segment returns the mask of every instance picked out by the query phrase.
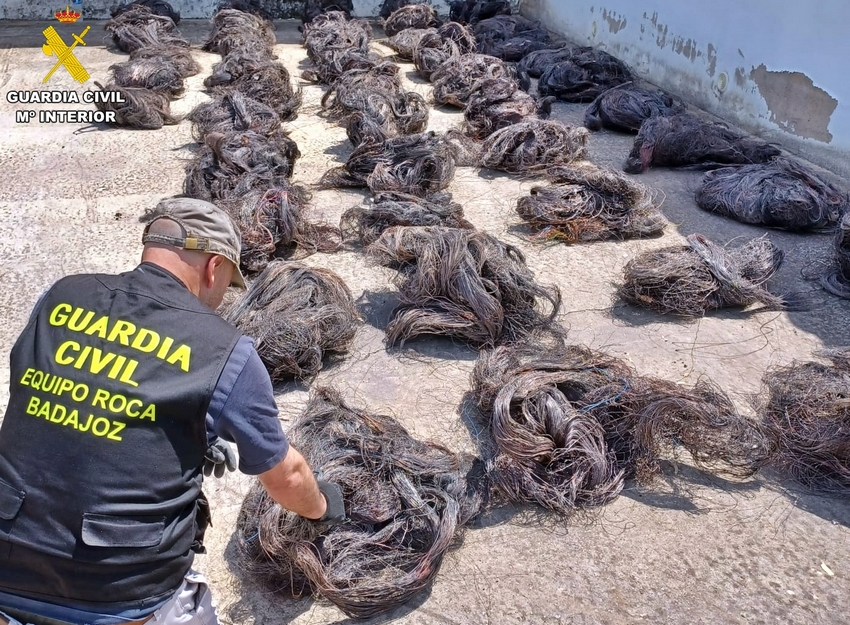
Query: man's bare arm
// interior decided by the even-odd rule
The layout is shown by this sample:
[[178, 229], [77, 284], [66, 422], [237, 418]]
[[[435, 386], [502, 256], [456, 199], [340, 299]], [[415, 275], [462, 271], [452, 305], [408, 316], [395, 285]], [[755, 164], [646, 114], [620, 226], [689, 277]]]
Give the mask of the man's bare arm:
[[271, 497], [281, 506], [306, 518], [316, 520], [323, 517], [327, 509], [327, 501], [320, 491], [316, 480], [309, 465], [301, 454], [291, 446], [283, 460], [274, 467], [258, 476], [261, 482]]

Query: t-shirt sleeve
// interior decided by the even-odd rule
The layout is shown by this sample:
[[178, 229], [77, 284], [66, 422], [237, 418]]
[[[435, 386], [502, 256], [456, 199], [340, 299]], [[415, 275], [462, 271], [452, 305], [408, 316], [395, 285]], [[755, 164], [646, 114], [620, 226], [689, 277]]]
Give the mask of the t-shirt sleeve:
[[222, 371], [211, 400], [207, 416], [207, 428], [209, 437], [217, 436], [236, 444], [239, 455], [239, 470], [250, 475], [258, 475], [276, 466], [287, 455], [289, 444], [278, 418], [278, 410], [275, 402], [270, 378], [250, 338], [241, 336]]

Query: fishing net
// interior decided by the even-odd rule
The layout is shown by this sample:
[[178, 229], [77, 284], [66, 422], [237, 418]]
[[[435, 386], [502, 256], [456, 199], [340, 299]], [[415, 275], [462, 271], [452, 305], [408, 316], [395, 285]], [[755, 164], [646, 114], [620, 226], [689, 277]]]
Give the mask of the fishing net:
[[151, 90], [162, 94], [172, 99], [180, 96], [186, 90], [180, 70], [165, 57], [151, 57], [149, 58], [139, 58], [109, 66], [109, 70], [113, 73], [113, 82], [120, 87], [142, 88]]
[[558, 287], [538, 285], [519, 250], [485, 233], [474, 230], [439, 227], [394, 227], [384, 231], [378, 239], [367, 248], [367, 253], [382, 265], [398, 268], [399, 303], [386, 329], [387, 344], [403, 346], [406, 341], [422, 335], [442, 335], [463, 339], [476, 348], [520, 340], [536, 330], [544, 329], [555, 334], [562, 332], [553, 322], [560, 308], [561, 298]]
[[850, 387], [850, 348], [828, 350], [820, 354], [829, 360], [829, 364], [817, 362], [796, 362], [789, 366], [769, 372], [764, 377], [765, 392], [760, 405], [760, 415], [773, 443], [775, 451], [770, 460], [771, 465], [809, 488], [818, 491], [850, 495]]
[[647, 118], [659, 115], [672, 115], [686, 110], [684, 103], [668, 94], [658, 91], [652, 91], [636, 87], [632, 82], [610, 88], [603, 92], [590, 104], [585, 113], [585, 126], [593, 131], [607, 128], [631, 132], [637, 132]]
[[312, 22], [316, 18], [324, 14], [331, 12], [340, 12], [348, 18], [354, 9], [353, 4], [353, 0], [306, 0], [302, 21], [306, 23]]
[[581, 508], [603, 505], [618, 495], [627, 477], [649, 483], [660, 471], [659, 461], [666, 456], [675, 456], [679, 447], [688, 451], [698, 467], [737, 477], [747, 477], [756, 471], [768, 448], [759, 427], [738, 414], [727, 397], [718, 389], [704, 380], [691, 389], [665, 381], [636, 375], [624, 362], [586, 347], [532, 342], [513, 346], [501, 346], [481, 354], [472, 374], [473, 396], [487, 419], [495, 450], [487, 460], [490, 480], [511, 500], [538, 504], [549, 510], [568, 515]]
[[539, 78], [549, 67], [568, 60], [572, 58], [576, 46], [568, 45], [559, 48], [535, 50], [529, 53], [517, 64], [517, 72], [535, 78]]
[[369, 44], [372, 34], [371, 26], [364, 20], [349, 20], [343, 12], [334, 11], [322, 14], [304, 26], [303, 42], [309, 58], [315, 67], [311, 70], [306, 70], [301, 74], [307, 80], [329, 84], [346, 71], [353, 69], [367, 69], [384, 62], [381, 56], [369, 50]]
[[474, 26], [473, 30], [477, 44], [477, 52], [497, 57], [506, 61], [518, 62], [529, 53], [537, 50], [554, 47], [549, 34], [539, 23], [533, 22], [519, 15], [500, 15], [477, 22]]
[[384, 0], [381, 5], [378, 14], [380, 18], [385, 19], [389, 18], [393, 13], [404, 7], [415, 5], [429, 4], [429, 0]]
[[383, 22], [383, 28], [387, 36], [391, 37], [406, 29], [425, 29], [440, 26], [440, 21], [436, 12], [430, 5], [417, 3], [401, 7], [391, 13], [391, 15]]
[[144, 6], [150, 9], [153, 14], [170, 18], [176, 26], [180, 20], [180, 14], [174, 10], [172, 6], [164, 0], [134, 0], [134, 1], [120, 6], [111, 12], [111, 16], [115, 17], [126, 12], [135, 6]]
[[706, 173], [695, 195], [697, 205], [704, 210], [735, 219], [741, 222], [798, 231], [827, 229], [836, 225], [850, 205], [850, 197], [843, 191], [819, 178], [816, 174], [799, 163], [785, 159], [776, 159], [768, 163], [720, 168]]
[[832, 294], [850, 300], [850, 212], [846, 212], [839, 225], [834, 244], [835, 261], [832, 269], [824, 275], [821, 281], [823, 287]]
[[261, 17], [256, 14], [232, 8], [223, 8], [216, 13], [212, 19], [212, 29], [208, 39], [201, 48], [205, 51], [217, 53], [224, 57], [235, 51], [269, 59], [275, 58], [274, 49], [276, 42], [273, 24], [268, 20]]
[[[214, 89], [215, 95], [225, 95], [231, 90], [240, 92], [249, 99], [262, 103], [272, 109], [282, 121], [291, 121], [297, 117], [297, 110], [301, 107], [302, 97], [301, 90], [293, 90], [289, 73], [281, 63], [274, 61], [254, 63], [237, 53], [232, 53], [219, 64], [218, 71], [206, 79], [212, 83], [223, 80], [228, 74], [232, 79], [228, 82], [221, 82]], [[246, 60], [251, 69], [235, 75], [221, 68], [235, 54], [237, 62]]]
[[450, 2], [450, 19], [463, 24], [474, 23], [500, 15], [511, 15], [511, 10], [510, 3], [506, 0], [458, 0]]
[[755, 238], [735, 248], [723, 248], [699, 234], [687, 236], [688, 245], [668, 247], [643, 253], [626, 264], [624, 282], [617, 292], [626, 301], [660, 312], [695, 317], [704, 315], [706, 311], [730, 307], [745, 307], [755, 303], [761, 304], [760, 310], [779, 310], [792, 306], [789, 297], [771, 293], [764, 284], [777, 272], [785, 254], [765, 237]]
[[217, 7], [217, 11], [224, 9], [232, 9], [252, 14], [271, 23], [275, 16], [264, 8], [268, 4], [263, 0], [222, 0]]
[[320, 388], [313, 391], [304, 413], [294, 422], [286, 435], [316, 471], [341, 486], [348, 519], [342, 524], [330, 526], [305, 519], [276, 505], [257, 482], [245, 499], [237, 521], [240, 552], [248, 570], [271, 589], [297, 596], [314, 592], [332, 602], [351, 618], [367, 618], [379, 615], [405, 603], [429, 587], [450, 547], [454, 545], [462, 527], [478, 514], [486, 488], [477, 459], [453, 453], [441, 445], [416, 440], [393, 418], [349, 407], [336, 389]]
[[518, 123], [537, 113], [540, 117], [547, 117], [551, 110], [552, 99], [545, 99], [538, 103], [533, 97], [522, 91], [514, 80], [506, 78], [497, 78], [482, 81], [479, 89], [471, 95], [464, 110], [465, 132], [475, 139], [483, 140], [496, 131]]
[[399, 32], [385, 41], [384, 44], [391, 48], [396, 52], [398, 57], [407, 60], [412, 60], [415, 49], [425, 35], [432, 35], [437, 33], [437, 28], [427, 28], [423, 29], [415, 28], [409, 28]]
[[364, 247], [376, 241], [384, 231], [393, 226], [442, 226], [454, 228], [473, 229], [473, 225], [464, 219], [462, 206], [452, 201], [452, 196], [447, 193], [436, 193], [424, 198], [406, 194], [385, 192], [376, 194], [366, 206], [357, 206], [347, 210], [341, 217], [340, 228], [345, 239], [358, 239]]
[[322, 178], [319, 184], [325, 187], [368, 186], [373, 192], [386, 191], [404, 193], [423, 197], [446, 188], [454, 176], [455, 164], [450, 147], [442, 137], [432, 132], [391, 138], [381, 143], [365, 142], [356, 147], [345, 165], [329, 170]]
[[275, 187], [286, 187], [300, 153], [295, 142], [281, 130], [267, 136], [251, 131], [234, 131], [229, 133], [210, 133], [205, 138], [204, 144], [197, 156], [187, 167], [183, 191], [187, 196], [213, 202], [231, 197], [240, 197], [254, 189], [264, 190]]
[[719, 122], [705, 121], [686, 112], [674, 115], [651, 117], [642, 124], [624, 168], [627, 173], [642, 173], [652, 166], [663, 166], [676, 167], [691, 166], [714, 167], [720, 164], [750, 164], [767, 162], [781, 153], [779, 149], [763, 141], [731, 129]]
[[209, 133], [227, 133], [233, 131], [251, 131], [264, 135], [269, 135], [281, 129], [281, 120], [277, 113], [269, 106], [228, 87], [222, 94], [195, 107], [186, 117], [192, 122], [192, 135], [200, 143]]
[[554, 96], [567, 102], [591, 102], [603, 92], [615, 86], [634, 80], [634, 74], [626, 64], [606, 52], [587, 47], [573, 49], [568, 60], [561, 61], [547, 67], [540, 77], [538, 83], [538, 92], [543, 96]]
[[464, 26], [455, 22], [448, 22], [438, 28], [436, 33], [425, 34], [414, 49], [413, 62], [419, 74], [426, 80], [430, 80], [432, 73], [441, 65], [451, 58], [476, 51], [476, 41], [471, 31]]
[[228, 213], [238, 225], [241, 235], [241, 266], [244, 272], [255, 273], [262, 271], [273, 258], [302, 258], [314, 253], [335, 251], [341, 246], [342, 236], [339, 229], [329, 225], [312, 223], [303, 216], [308, 207], [309, 195], [304, 187], [283, 182], [281, 186], [268, 188], [258, 188], [241, 195], [219, 200], [217, 205]]
[[314, 375], [322, 368], [324, 358], [329, 355], [338, 355], [346, 352], [357, 330], [359, 319], [350, 291], [342, 279], [330, 270], [309, 267], [300, 263], [277, 260], [269, 263], [240, 299], [236, 301], [223, 313], [223, 317], [238, 328], [242, 333], [254, 339], [256, 349], [274, 383], [294, 377], [302, 378]]
[[588, 163], [578, 163], [571, 166], [551, 168], [546, 175], [558, 185], [532, 187], [530, 194], [517, 200], [517, 212], [521, 218], [539, 230], [535, 238], [561, 241], [572, 243], [611, 239], [625, 239], [660, 234], [668, 223], [654, 202], [654, 195], [648, 187], [634, 182], [622, 173], [596, 167]]
[[433, 88], [433, 99], [438, 104], [450, 104], [461, 108], [465, 108], [471, 97], [481, 89], [485, 81], [497, 79], [513, 80], [513, 70], [501, 60], [495, 57], [474, 53], [470, 53], [450, 58], [432, 72], [430, 78]]
[[528, 119], [495, 131], [486, 138], [482, 147], [481, 166], [516, 173], [533, 172], [553, 166], [567, 163], [584, 157], [589, 133], [583, 128], [574, 128], [557, 121], [536, 119]]
[[116, 84], [108, 83], [105, 87], [95, 80], [94, 84], [102, 91], [113, 92], [119, 92], [124, 102], [95, 102], [96, 108], [101, 111], [115, 113], [115, 125], [141, 129], [158, 129], [165, 125], [173, 125], [180, 122], [180, 117], [172, 114], [170, 110], [170, 102], [168, 97], [162, 93], [139, 87], [121, 87]]
[[200, 72], [200, 66], [192, 56], [189, 49], [178, 46], [174, 46], [163, 44], [158, 44], [136, 49], [130, 53], [129, 61], [135, 61], [141, 59], [167, 59], [169, 63], [176, 67], [181, 77], [186, 78], [195, 75]]
[[172, 18], [154, 13], [148, 6], [134, 4], [128, 6], [120, 13], [113, 17], [105, 23], [104, 28], [111, 36], [113, 41], [119, 49], [125, 52], [132, 52], [141, 48], [159, 45], [188, 48], [190, 43], [181, 37]]

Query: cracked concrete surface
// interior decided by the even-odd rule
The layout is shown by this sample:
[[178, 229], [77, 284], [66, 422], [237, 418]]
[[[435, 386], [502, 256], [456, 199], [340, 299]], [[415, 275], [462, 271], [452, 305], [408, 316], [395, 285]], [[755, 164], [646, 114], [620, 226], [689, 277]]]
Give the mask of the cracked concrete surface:
[[[733, 483], [702, 474], [685, 464], [669, 465], [665, 477], [651, 488], [628, 487], [614, 503], [563, 525], [519, 507], [492, 511], [466, 532], [463, 544], [448, 556], [430, 592], [378, 622], [394, 617], [405, 623], [555, 623], [590, 624], [847, 623], [850, 507], [846, 500], [817, 497], [763, 480]], [[747, 412], [766, 368], [809, 358], [818, 347], [848, 344], [849, 304], [824, 295], [806, 276], [816, 274], [829, 258], [830, 236], [767, 231], [767, 236], [787, 252], [776, 286], [811, 292], [816, 306], [805, 313], [720, 313], [686, 324], [621, 305], [613, 294], [624, 264], [641, 251], [679, 243], [689, 233], [700, 232], [721, 243], [766, 232], [699, 211], [692, 198], [701, 173], [653, 169], [640, 179], [658, 190], [671, 225], [663, 238], [571, 246], [528, 243], [514, 211], [515, 203], [536, 181], [461, 167], [449, 189], [476, 226], [522, 249], [541, 283], [559, 283], [565, 298], [560, 320], [570, 329], [570, 338], [628, 360], [641, 372], [688, 384], [705, 375], [715, 381]], [[18, 124], [5, 95], [9, 89], [40, 89], [51, 62], [40, 51], [42, 22], [0, 23], [0, 172], [0, 274], [3, 278], [0, 385], [0, 409], [8, 401], [8, 353], [39, 294], [62, 275], [87, 271], [122, 271], [134, 266], [141, 248], [138, 216], [160, 199], [181, 191], [184, 165], [195, 149], [188, 122], [153, 132], [98, 128], [78, 133], [82, 126]], [[335, 384], [357, 405], [392, 413], [417, 436], [438, 440], [455, 450], [474, 451], [476, 431], [461, 406], [476, 353], [444, 339], [417, 341], [403, 355], [384, 350], [382, 329], [393, 306], [393, 272], [368, 264], [357, 250], [310, 256], [305, 262], [337, 271], [358, 298], [366, 319], [346, 360], [320, 373], [314, 384]], [[209, 576], [224, 622], [277, 625], [349, 622], [334, 606], [307, 598], [295, 600], [263, 590], [237, 571], [231, 540], [235, 519], [251, 479], [233, 473], [205, 485], [213, 506], [214, 526], [207, 533], [208, 553], [195, 562]], [[351, 153], [342, 128], [320, 116], [321, 87], [304, 85], [304, 104], [297, 119], [285, 125], [302, 152], [294, 179], [309, 186]], [[127, 57], [100, 42], [101, 24], [92, 21], [91, 42], [77, 55], [96, 81], [105, 82], [108, 66]], [[313, 189], [312, 218], [336, 222], [344, 210], [362, 201], [364, 192]], [[598, 164], [619, 167], [631, 147], [631, 137], [602, 131], [590, 137], [590, 159]], [[277, 53], [295, 78], [307, 63], [295, 23], [279, 23]], [[204, 99], [202, 81], [218, 56], [193, 50], [204, 70], [188, 80], [187, 95], [172, 106], [182, 114]], [[276, 389], [284, 427], [304, 406], [308, 388], [292, 383]], [[431, 111], [429, 129], [444, 130], [463, 119], [456, 109], [441, 108]], [[554, 118], [580, 124], [584, 106], [556, 104]], [[187, 20], [179, 26], [195, 45], [203, 40], [209, 23]], [[50, 89], [83, 89], [61, 71], [48, 85]], [[427, 96], [431, 90], [403, 63], [409, 87]]]

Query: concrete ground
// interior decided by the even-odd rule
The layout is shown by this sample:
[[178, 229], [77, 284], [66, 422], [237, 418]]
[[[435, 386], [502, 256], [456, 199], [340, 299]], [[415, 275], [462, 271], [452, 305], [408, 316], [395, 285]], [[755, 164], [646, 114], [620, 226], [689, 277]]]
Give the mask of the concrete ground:
[[[669, 464], [666, 475], [651, 488], [628, 487], [616, 501], [586, 517], [559, 524], [519, 507], [488, 512], [447, 558], [429, 594], [375, 622], [396, 619], [404, 623], [544, 623], [581, 624], [847, 623], [850, 568], [850, 507], [845, 499], [816, 497], [764, 479], [734, 484], [697, 472], [685, 464]], [[689, 233], [700, 232], [721, 243], [766, 232], [699, 211], [692, 198], [701, 173], [655, 169], [640, 178], [657, 190], [671, 225], [661, 239], [569, 246], [532, 244], [524, 238], [514, 204], [536, 181], [462, 167], [449, 189], [476, 226], [522, 249], [541, 283], [557, 283], [565, 294], [561, 321], [570, 328], [570, 338], [628, 360], [640, 372], [689, 385], [704, 375], [718, 382], [746, 412], [766, 369], [810, 357], [819, 347], [849, 344], [850, 305], [822, 293], [811, 279], [829, 259], [830, 237], [767, 231], [767, 236], [787, 252], [776, 286], [812, 292], [814, 307], [804, 313], [721, 313], [687, 324], [622, 305], [613, 294], [624, 264], [639, 252], [681, 242]], [[0, 274], [5, 285], [0, 301], [2, 355], [0, 407], [8, 402], [8, 352], [40, 293], [61, 276], [78, 272], [132, 269], [140, 252], [138, 215], [162, 198], [181, 192], [184, 165], [195, 149], [188, 122], [151, 132], [100, 128], [81, 133], [76, 125], [15, 124], [15, 109], [55, 107], [11, 105], [4, 100], [9, 89], [39, 89], [51, 63], [40, 50], [44, 22], [0, 22], [0, 172]], [[310, 256], [305, 262], [337, 271], [360, 301], [365, 321], [346, 360], [322, 372], [312, 384], [335, 384], [356, 404], [391, 413], [417, 436], [437, 440], [456, 450], [474, 451], [477, 432], [460, 406], [477, 353], [444, 340], [417, 341], [404, 354], [384, 350], [382, 329], [393, 306], [393, 272], [368, 264], [359, 250]], [[231, 473], [204, 486], [213, 504], [214, 526], [208, 533], [208, 554], [197, 559], [197, 566], [209, 576], [224, 622], [276, 625], [348, 622], [332, 604], [269, 594], [239, 572], [232, 543], [235, 518], [252, 479]], [[344, 129], [320, 116], [321, 87], [304, 85], [304, 105], [297, 119], [286, 126], [304, 154], [296, 166], [295, 181], [311, 186], [350, 153]], [[76, 54], [95, 80], [106, 82], [108, 66], [127, 57], [101, 43], [102, 23], [92, 22], [87, 46]], [[598, 164], [620, 167], [631, 145], [631, 137], [602, 131], [590, 138], [590, 159]], [[314, 190], [312, 218], [336, 222], [343, 211], [366, 197], [359, 191]], [[307, 63], [295, 23], [280, 23], [277, 52], [295, 78]], [[183, 114], [205, 99], [201, 83], [218, 56], [194, 51], [204, 70], [188, 80], [187, 95], [172, 107]], [[284, 426], [304, 407], [309, 387], [295, 383], [277, 389]], [[442, 131], [462, 121], [457, 109], [433, 109], [428, 127]], [[581, 122], [584, 106], [556, 104], [554, 117], [574, 125]], [[180, 30], [196, 44], [203, 40], [208, 23], [184, 20]], [[403, 63], [410, 88], [428, 96], [431, 88]], [[60, 70], [46, 87], [83, 90]]]

